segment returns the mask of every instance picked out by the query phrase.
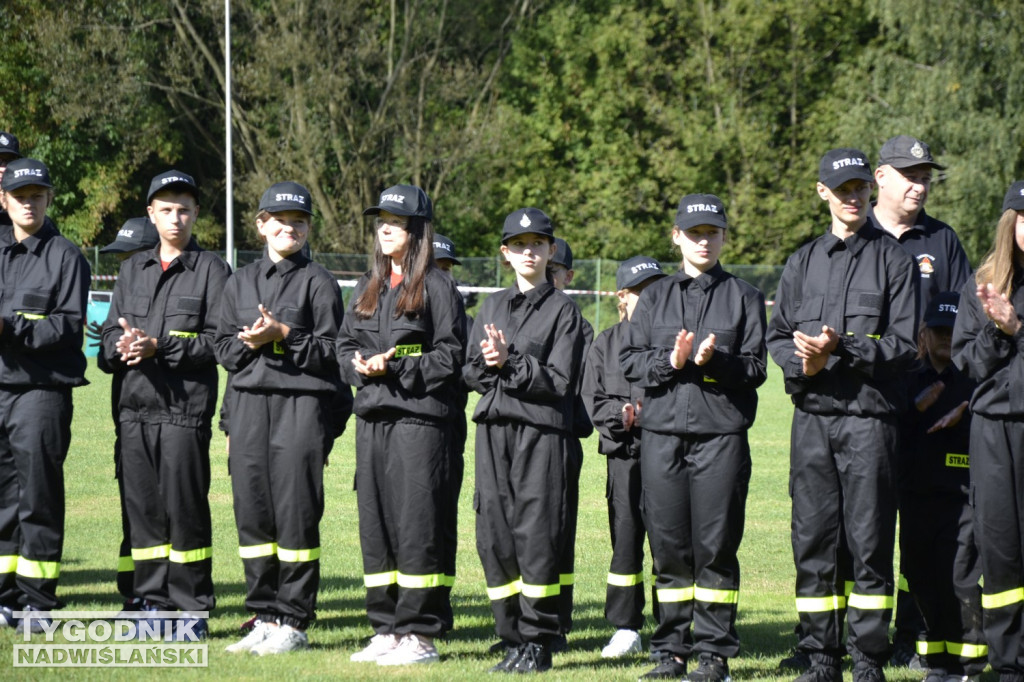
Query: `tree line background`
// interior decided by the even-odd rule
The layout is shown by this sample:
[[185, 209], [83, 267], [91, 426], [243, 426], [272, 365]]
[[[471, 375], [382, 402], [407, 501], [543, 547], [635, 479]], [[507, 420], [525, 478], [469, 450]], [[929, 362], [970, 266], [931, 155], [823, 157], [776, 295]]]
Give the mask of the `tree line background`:
[[[632, 0], [231, 0], [236, 247], [259, 248], [252, 220], [261, 192], [272, 182], [294, 179], [312, 189], [317, 215], [311, 241], [315, 251], [364, 252], [372, 246], [372, 225], [360, 214], [389, 185], [407, 181], [424, 187], [434, 200], [437, 230], [453, 238], [464, 256], [494, 255], [505, 214], [527, 204], [545, 209], [580, 258], [623, 259], [641, 252], [667, 261], [677, 258], [667, 237], [680, 196], [709, 191], [724, 198], [732, 228], [723, 261], [738, 264], [776, 264], [825, 227], [826, 213], [814, 191], [819, 157], [832, 146], [859, 146], [875, 162], [882, 141], [899, 133], [923, 138], [946, 169], [932, 189], [927, 210], [955, 227], [974, 263], [987, 251], [1005, 188], [1024, 174], [1024, 4], [1016, 0]], [[52, 215], [66, 236], [85, 246], [108, 243], [125, 219], [142, 214], [149, 178], [171, 166], [194, 174], [203, 192], [203, 208], [196, 235], [206, 248], [223, 248], [225, 211], [224, 0], [6, 0], [0, 8], [0, 127], [19, 136], [24, 153], [45, 160], [58, 187]]]

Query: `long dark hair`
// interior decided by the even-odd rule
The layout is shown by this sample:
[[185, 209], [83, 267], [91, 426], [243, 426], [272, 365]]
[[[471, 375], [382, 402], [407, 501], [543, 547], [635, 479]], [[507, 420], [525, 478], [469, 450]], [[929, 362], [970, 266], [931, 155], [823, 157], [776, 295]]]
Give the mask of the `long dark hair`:
[[[410, 217], [405, 228], [410, 237], [407, 248], [402, 260], [403, 280], [395, 304], [394, 315], [396, 319], [407, 314], [415, 315], [423, 312], [426, 302], [424, 280], [429, 270], [436, 267], [433, 255], [433, 242], [434, 232], [431, 222], [421, 217]], [[391, 270], [391, 258], [382, 253], [378, 238], [375, 234], [374, 245], [374, 259], [368, 286], [358, 298], [353, 310], [362, 320], [371, 317], [377, 309], [380, 299], [390, 280]]]

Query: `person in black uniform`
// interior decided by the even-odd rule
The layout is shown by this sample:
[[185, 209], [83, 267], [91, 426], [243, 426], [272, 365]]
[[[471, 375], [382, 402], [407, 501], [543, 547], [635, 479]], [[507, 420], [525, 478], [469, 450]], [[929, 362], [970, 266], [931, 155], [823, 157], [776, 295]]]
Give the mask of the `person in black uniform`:
[[217, 360], [231, 373], [234, 392], [231, 417], [246, 427], [233, 430], [229, 448], [235, 516], [247, 585], [246, 607], [259, 617], [250, 634], [225, 649], [230, 653], [276, 654], [308, 648], [307, 626], [314, 620], [320, 573], [319, 525], [324, 506], [323, 467], [334, 440], [331, 404], [340, 387], [335, 344], [342, 317], [342, 296], [333, 275], [301, 253], [311, 228], [312, 202], [309, 191], [299, 183], [284, 182], [271, 185], [261, 197], [255, 225], [268, 246], [264, 258], [233, 273], [224, 292], [216, 341]]
[[676, 678], [686, 674], [686, 661], [695, 654], [699, 665], [686, 677], [692, 682], [724, 682], [729, 679], [728, 659], [737, 656], [740, 642], [735, 627], [740, 584], [740, 569], [737, 554], [742, 538], [751, 465], [747, 433], [756, 413], [757, 389], [766, 379], [765, 305], [763, 292], [723, 270], [718, 259], [726, 237], [727, 221], [722, 200], [711, 194], [690, 194], [681, 199], [672, 232], [673, 243], [679, 247], [683, 258], [679, 272], [650, 285], [639, 299], [619, 354], [625, 377], [643, 392], [641, 478], [645, 518], [654, 562], [659, 618], [650, 646], [656, 665], [644, 678]]
[[[11, 162], [21, 157], [19, 141], [13, 134], [4, 131], [0, 131], [0, 182], [2, 182], [2, 178], [7, 165]], [[0, 201], [0, 225], [11, 225], [10, 218], [6, 209]]]
[[[97, 367], [105, 373], [112, 374], [111, 385], [111, 408], [115, 431], [114, 452], [115, 477], [117, 481], [121, 508], [122, 536], [117, 567], [117, 576], [116, 581], [119, 593], [124, 597], [123, 611], [138, 611], [143, 605], [142, 600], [134, 594], [134, 563], [131, 556], [130, 525], [125, 504], [124, 482], [121, 460], [119, 405], [124, 372], [115, 373], [101, 351], [97, 355]], [[101, 254], [114, 254], [121, 262], [138, 251], [154, 248], [159, 242], [159, 234], [148, 216], [129, 219], [125, 222], [113, 242], [99, 250]]]
[[607, 457], [607, 481], [606, 492], [612, 555], [607, 581], [604, 617], [617, 629], [601, 653], [604, 658], [615, 658], [643, 651], [640, 632], [644, 622], [645, 593], [643, 567], [643, 549], [647, 528], [642, 515], [640, 464], [642, 390], [630, 384], [623, 373], [619, 357], [632, 315], [642, 290], [665, 275], [657, 261], [646, 256], [636, 256], [625, 261], [617, 268], [616, 281], [620, 322], [597, 335], [590, 348], [584, 370], [582, 395], [599, 437], [598, 451]]
[[154, 177], [147, 196], [149, 216], [160, 235], [158, 247], [134, 255], [122, 264], [103, 331], [102, 351], [115, 372], [124, 372], [120, 405], [121, 453], [135, 573], [135, 595], [145, 600], [145, 611], [181, 610], [193, 634], [205, 636], [206, 620], [192, 617], [192, 612], [207, 612], [215, 606], [211, 569], [212, 548], [209, 503], [211, 422], [217, 399], [218, 373], [214, 352], [214, 338], [219, 319], [220, 298], [231, 270], [221, 258], [198, 247], [191, 230], [199, 211], [197, 186], [191, 176], [174, 169]]
[[[55, 195], [47, 167], [36, 159], [22, 158], [9, 162], [0, 187], [11, 224], [0, 226], [0, 451], [0, 625], [41, 632], [46, 617], [31, 617], [32, 611], [46, 611], [62, 606], [56, 595], [63, 545], [65, 506], [63, 465], [69, 446], [72, 415], [72, 387], [86, 385], [83, 335], [90, 270], [78, 247], [64, 239], [45, 215]], [[20, 623], [15, 621], [14, 612], [25, 613]]]
[[[772, 359], [782, 367], [786, 389], [795, 404], [791, 441], [792, 542], [797, 575], [796, 592], [802, 638], [797, 648], [809, 655], [812, 664], [800, 682], [839, 681], [844, 620], [850, 623], [848, 646], [854, 659], [854, 682], [876, 682], [884, 679], [881, 667], [889, 658], [888, 628], [893, 602], [892, 562], [895, 538], [896, 493], [893, 463], [896, 453], [899, 414], [906, 404], [903, 371], [910, 365], [916, 348], [919, 291], [911, 257], [869, 220], [867, 213], [872, 181], [869, 162], [860, 150], [844, 148], [828, 151], [820, 161], [817, 191], [832, 215], [830, 229], [789, 257], [778, 288], [767, 340]], [[845, 565], [836, 558], [848, 551], [853, 560], [853, 589], [847, 597]]]
[[951, 344], [959, 297], [955, 291], [937, 294], [926, 306], [919, 342], [919, 364], [908, 374], [911, 405], [902, 423], [898, 478], [900, 493], [900, 544], [902, 563], [911, 590], [923, 616], [924, 626], [916, 644], [923, 664], [927, 669], [926, 682], [959, 682], [976, 677], [987, 665], [981, 623], [981, 568], [975, 544], [970, 500], [969, 443], [971, 417], [967, 407], [976, 384], [951, 363]]
[[476, 488], [475, 497], [477, 550], [482, 563], [498, 637], [512, 645], [491, 672], [542, 672], [551, 669], [551, 644], [561, 633], [560, 608], [561, 576], [574, 519], [570, 519], [569, 483], [578, 475], [580, 464], [572, 430], [584, 344], [582, 315], [571, 299], [553, 287], [547, 266], [555, 250], [552, 224], [548, 216], [535, 207], [515, 210], [504, 221], [501, 252], [517, 276], [515, 285], [490, 295], [483, 303], [475, 321], [464, 374], [467, 385], [481, 395], [472, 419], [476, 422]]
[[[927, 143], [911, 136], [900, 135], [887, 140], [880, 148], [878, 167], [873, 171], [878, 194], [870, 212], [872, 219], [893, 238], [914, 258], [920, 278], [920, 304], [922, 311], [936, 293], [951, 291], [958, 292], [971, 274], [969, 261], [955, 231], [948, 225], [928, 215], [924, 207], [932, 184], [934, 171], [941, 171], [945, 168], [936, 162]], [[924, 622], [906, 586], [902, 564], [906, 559], [901, 552], [901, 576], [898, 586], [891, 664], [920, 669], [920, 658], [915, 656], [915, 641], [923, 630]], [[901, 538], [906, 529], [905, 524], [900, 524]]]
[[984, 580], [981, 599], [989, 662], [1002, 682], [1024, 681], [1024, 545], [1020, 531], [1024, 524], [1024, 399], [1020, 389], [1024, 384], [1024, 187], [1024, 181], [1016, 181], [1009, 188], [1003, 202], [1003, 212], [996, 227], [992, 248], [962, 292], [952, 340], [953, 360], [957, 367], [978, 384], [971, 399], [970, 468], [975, 529]]
[[361, 277], [352, 293], [337, 344], [342, 377], [356, 388], [356, 482], [367, 613], [375, 634], [367, 646], [350, 657], [354, 661], [375, 661], [379, 665], [431, 664], [440, 658], [433, 641], [453, 628], [450, 592], [455, 579], [458, 487], [451, 482], [461, 474], [461, 457], [456, 452], [454, 420], [461, 404], [459, 376], [465, 353], [465, 315], [462, 299], [453, 280], [434, 265], [432, 204], [421, 188], [401, 184], [384, 190], [378, 204], [363, 212], [375, 216], [376, 235], [372, 270]]

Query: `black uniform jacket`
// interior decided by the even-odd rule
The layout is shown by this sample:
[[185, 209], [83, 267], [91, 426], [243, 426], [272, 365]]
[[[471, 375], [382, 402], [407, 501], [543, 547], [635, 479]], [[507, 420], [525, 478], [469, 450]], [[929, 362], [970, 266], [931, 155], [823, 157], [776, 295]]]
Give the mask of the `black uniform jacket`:
[[3, 320], [3, 329], [0, 333], [0, 386], [80, 386], [88, 383], [84, 378], [86, 360], [83, 351], [83, 332], [90, 278], [90, 267], [77, 247], [59, 234], [54, 224], [48, 219], [37, 232], [19, 243], [15, 238], [13, 226], [0, 226], [0, 276], [2, 283], [0, 294], [0, 316]]
[[[1024, 419], [1024, 323], [1013, 337], [1003, 334], [986, 316], [977, 297], [974, 277], [962, 289], [954, 331], [952, 352], [955, 364], [979, 385], [973, 395], [970, 407], [973, 412], [994, 419]], [[1011, 300], [1019, 319], [1024, 317], [1024, 270], [1017, 268], [1014, 274]]]
[[[465, 357], [465, 312], [462, 298], [453, 280], [439, 269], [430, 268], [424, 280], [427, 303], [426, 314], [394, 317], [394, 303], [402, 283], [395, 289], [387, 288], [379, 299], [377, 309], [370, 318], [362, 319], [354, 311], [354, 306], [370, 281], [369, 272], [360, 278], [352, 292], [337, 343], [338, 362], [343, 380], [356, 387], [354, 410], [358, 416], [371, 419], [394, 419], [406, 417], [438, 420], [451, 418], [458, 409], [460, 369]], [[379, 377], [367, 377], [355, 371], [352, 361], [357, 350], [365, 360], [392, 348], [396, 348], [396, 355], [388, 361], [386, 374]]]
[[[869, 219], [857, 233], [842, 241], [828, 231], [802, 247], [789, 258], [783, 272], [768, 329], [767, 344], [774, 361], [782, 368], [787, 392], [792, 395], [794, 404], [809, 413], [885, 416], [901, 413], [906, 406], [906, 388], [902, 372], [909, 367], [915, 355], [918, 323], [918, 282], [911, 257]], [[803, 373], [801, 359], [796, 357], [793, 333], [798, 330], [815, 337], [826, 324], [839, 334], [839, 344], [821, 371], [810, 378]]]
[[[466, 385], [482, 394], [472, 417], [475, 422], [518, 421], [537, 427], [573, 433], [579, 376], [582, 370], [584, 343], [583, 317], [573, 300], [547, 281], [523, 293], [516, 285], [492, 294], [485, 300], [476, 316], [464, 370]], [[486, 366], [479, 342], [486, 338], [484, 324], [491, 324], [503, 331], [508, 347], [508, 358], [501, 368]]]
[[897, 241], [906, 252], [914, 258], [920, 281], [920, 310], [924, 310], [927, 303], [938, 293], [949, 291], [959, 291], [970, 277], [972, 270], [967, 256], [955, 231], [948, 224], [928, 216], [922, 208], [918, 215], [915, 226], [897, 238], [886, 232], [888, 237]]
[[[928, 434], [927, 430], [961, 403], [970, 400], [976, 383], [951, 364], [941, 374], [926, 360], [920, 360], [907, 376], [909, 402], [906, 417], [900, 421], [901, 433], [898, 467], [900, 491], [920, 494], [959, 497], [967, 493], [970, 481], [968, 456], [970, 435], [971, 413], [966, 409], [957, 425]], [[914, 403], [917, 395], [939, 380], [945, 385], [934, 404], [922, 412], [917, 410]]]
[[[203, 250], [192, 239], [185, 250], [163, 272], [160, 261], [160, 245], [132, 256], [121, 265], [108, 316], [103, 327], [102, 350], [114, 371], [126, 369], [120, 403], [121, 421], [159, 422], [194, 428], [208, 427], [216, 405], [218, 381], [214, 342], [219, 320], [220, 302], [230, 271], [226, 262], [214, 254]], [[156, 355], [128, 368], [122, 362], [115, 346], [123, 331], [118, 322], [119, 317], [157, 339]]]
[[624, 337], [628, 332], [628, 321], [624, 320], [598, 334], [590, 347], [583, 374], [582, 396], [591, 419], [599, 435], [598, 449], [601, 454], [627, 458], [639, 457], [640, 429], [637, 425], [627, 431], [623, 426], [622, 409], [626, 403], [632, 403], [635, 408], [642, 393], [625, 378], [619, 359], [619, 353]]
[[[743, 432], [753, 424], [757, 405], [757, 388], [766, 380], [765, 301], [762, 291], [732, 275], [717, 264], [695, 279], [681, 270], [650, 285], [640, 295], [619, 355], [626, 378], [644, 390], [641, 424], [643, 429], [667, 434], [712, 435]], [[681, 371], [671, 367], [670, 356], [680, 329], [694, 332], [693, 350]], [[711, 333], [715, 333], [716, 345], [712, 358], [703, 366], [697, 366], [692, 360], [701, 342]]]
[[[267, 256], [235, 272], [228, 281], [223, 296], [216, 338], [217, 361], [232, 374], [232, 385], [235, 390], [333, 394], [338, 390], [340, 382], [335, 344], [343, 317], [342, 298], [337, 282], [323, 266], [311, 261], [299, 252], [276, 263]], [[258, 307], [264, 305], [276, 319], [290, 327], [287, 337], [280, 342], [265, 344], [255, 351], [250, 349], [237, 337], [243, 327], [250, 326], [261, 316]]]

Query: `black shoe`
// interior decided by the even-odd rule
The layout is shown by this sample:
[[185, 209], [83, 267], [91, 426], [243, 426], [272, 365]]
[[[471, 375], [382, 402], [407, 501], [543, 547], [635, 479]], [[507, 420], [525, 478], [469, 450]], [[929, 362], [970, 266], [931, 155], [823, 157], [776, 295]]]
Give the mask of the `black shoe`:
[[568, 643], [566, 635], [557, 635], [552, 638], [549, 647], [552, 654], [557, 653], [562, 653], [568, 650]]
[[918, 662], [920, 666], [920, 660], [915, 651], [914, 643], [909, 641], [901, 640], [894, 642], [893, 650], [889, 660], [889, 664], [894, 667], [910, 667], [911, 661], [917, 656]]
[[882, 667], [872, 662], [864, 661], [859, 661], [854, 665], [853, 672], [853, 682], [886, 682]]
[[794, 648], [789, 656], [782, 659], [779, 663], [779, 668], [785, 670], [790, 670], [800, 672], [805, 672], [811, 667], [812, 663], [809, 654], [805, 651], [798, 648]]
[[[946, 670], [938, 668], [930, 668], [921, 682], [945, 682], [950, 677]], [[961, 676], [957, 676], [958, 680]]]
[[727, 660], [719, 655], [707, 652], [701, 652], [699, 656], [698, 668], [687, 675], [688, 682], [731, 682]]
[[31, 605], [24, 605], [20, 610], [26, 615], [18, 621], [16, 627], [16, 632], [22, 634], [27, 631], [33, 634], [40, 634], [50, 629], [52, 623], [52, 619], [48, 610], [43, 610]]
[[842, 682], [842, 675], [839, 667], [817, 664], [812, 664], [804, 673], [797, 678], [795, 682]]
[[487, 671], [490, 673], [507, 673], [511, 672], [511, 668], [517, 663], [522, 653], [522, 645], [513, 645], [505, 648], [505, 656], [502, 661], [492, 667]]
[[505, 639], [501, 639], [490, 646], [488, 652], [493, 654], [504, 653], [508, 650], [517, 648], [518, 644]]
[[643, 675], [639, 678], [640, 680], [659, 679], [678, 679], [686, 676], [686, 664], [677, 660], [673, 655], [663, 652], [658, 652], [661, 653], [654, 658], [658, 663], [654, 668]]
[[550, 648], [535, 642], [531, 642], [523, 645], [520, 649], [520, 653], [515, 663], [510, 666], [509, 672], [520, 674], [547, 672], [552, 666], [552, 657]]

